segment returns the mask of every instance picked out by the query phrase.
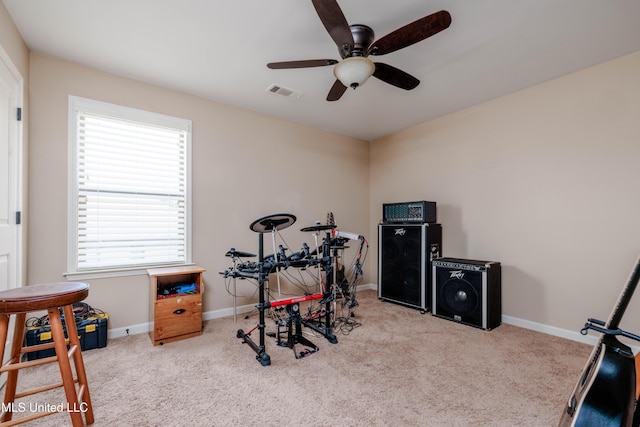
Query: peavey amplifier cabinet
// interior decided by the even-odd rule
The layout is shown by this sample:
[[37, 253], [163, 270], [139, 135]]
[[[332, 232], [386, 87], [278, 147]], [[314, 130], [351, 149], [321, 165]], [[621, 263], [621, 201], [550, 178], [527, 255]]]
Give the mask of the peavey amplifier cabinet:
[[442, 229], [440, 224], [380, 224], [378, 235], [378, 295], [380, 299], [405, 305], [425, 311], [429, 311], [431, 304], [431, 261], [441, 256], [442, 246]]
[[499, 326], [501, 322], [501, 264], [497, 262], [449, 258], [440, 258], [432, 262], [432, 277], [433, 281], [432, 292], [433, 307], [431, 311], [433, 315], [476, 327], [489, 330]]

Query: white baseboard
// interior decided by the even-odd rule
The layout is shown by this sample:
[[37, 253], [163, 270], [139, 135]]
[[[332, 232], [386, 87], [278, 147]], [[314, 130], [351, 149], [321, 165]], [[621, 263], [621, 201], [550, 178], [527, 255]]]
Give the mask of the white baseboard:
[[527, 320], [505, 315], [502, 315], [501, 319], [503, 323], [551, 335], [591, 345], [595, 345], [599, 339], [595, 336], [591, 335], [582, 335], [580, 332], [567, 330], [547, 325]]
[[[571, 340], [591, 345], [595, 345], [599, 339], [593, 335], [583, 335], [578, 331], [572, 331], [559, 328], [511, 316], [502, 315], [502, 322], [507, 324]], [[148, 333], [150, 330], [150, 323], [145, 323], [118, 328], [108, 329], [108, 338], [111, 339], [135, 334]], [[233, 307], [209, 311], [203, 313], [203, 320], [212, 320], [233, 315]], [[255, 305], [250, 304], [237, 307], [237, 314], [241, 315], [255, 310]], [[377, 284], [366, 284], [358, 286], [358, 290], [377, 290]]]
[[107, 338], [110, 339], [117, 338], [129, 335], [133, 335], [147, 333], [150, 331], [150, 323], [149, 322], [141, 324], [134, 325], [118, 328], [108, 329], [107, 334]]
[[378, 289], [376, 284], [365, 284], [363, 285], [359, 285], [357, 288], [360, 290], [373, 290], [377, 291], [377, 289]]

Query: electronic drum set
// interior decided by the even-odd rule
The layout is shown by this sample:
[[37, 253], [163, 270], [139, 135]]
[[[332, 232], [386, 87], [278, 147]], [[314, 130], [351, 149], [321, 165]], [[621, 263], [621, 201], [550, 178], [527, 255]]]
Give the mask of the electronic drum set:
[[[275, 336], [277, 345], [292, 349], [297, 359], [316, 353], [320, 349], [302, 334], [302, 326], [310, 328], [334, 344], [339, 343], [333, 332], [335, 324], [336, 300], [341, 298], [343, 306], [348, 304], [349, 316], [353, 316], [352, 309], [358, 305], [355, 296], [355, 285], [362, 276], [361, 255], [366, 242], [363, 236], [337, 231], [331, 214], [327, 224], [323, 225], [318, 222], [313, 226], [302, 228], [300, 232], [312, 232], [315, 239], [315, 249], [311, 250], [305, 242], [299, 252], [287, 254], [287, 250], [280, 244], [276, 249], [276, 233], [294, 224], [297, 219], [293, 214], [272, 214], [251, 222], [250, 229], [258, 234], [258, 261], [244, 261], [243, 258], [255, 258], [255, 254], [231, 248], [224, 256], [232, 258], [233, 264], [230, 268], [219, 272], [226, 278], [232, 278], [234, 283], [234, 320], [237, 315], [235, 285], [235, 278], [252, 279], [257, 280], [259, 299], [256, 308], [259, 314], [258, 324], [246, 332], [242, 329], [238, 330], [236, 336], [249, 346], [256, 354], [256, 358], [264, 367], [271, 364], [270, 357], [267, 353], [265, 344], [266, 328], [265, 320], [267, 315], [273, 317], [277, 326], [277, 333], [268, 335]], [[289, 298], [272, 299], [268, 285], [269, 275], [275, 273], [278, 283], [278, 296], [281, 298], [280, 271], [290, 268], [305, 270], [311, 267], [318, 267], [318, 288], [315, 292]], [[354, 262], [350, 285], [344, 274], [344, 268], [337, 265], [341, 250], [346, 249], [345, 240], [354, 239], [360, 242], [358, 253]], [[272, 235], [273, 254], [264, 256], [264, 236], [267, 232]], [[312, 303], [306, 312], [302, 314], [300, 304], [304, 302]], [[250, 334], [257, 330], [259, 335], [258, 342], [254, 341]], [[320, 232], [326, 232], [325, 237], [319, 242]], [[304, 346], [304, 350], [298, 352], [296, 345]]]

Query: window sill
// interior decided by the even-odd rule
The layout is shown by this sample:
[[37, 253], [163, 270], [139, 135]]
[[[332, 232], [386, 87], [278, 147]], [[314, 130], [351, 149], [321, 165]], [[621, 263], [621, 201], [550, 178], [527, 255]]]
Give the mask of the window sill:
[[196, 265], [193, 263], [185, 263], [183, 264], [150, 265], [146, 267], [124, 268], [120, 269], [98, 270], [75, 272], [68, 272], [63, 274], [68, 281], [75, 281], [91, 279], [98, 279], [129, 276], [147, 275], [147, 269], [156, 268], [182, 266], [187, 266]]

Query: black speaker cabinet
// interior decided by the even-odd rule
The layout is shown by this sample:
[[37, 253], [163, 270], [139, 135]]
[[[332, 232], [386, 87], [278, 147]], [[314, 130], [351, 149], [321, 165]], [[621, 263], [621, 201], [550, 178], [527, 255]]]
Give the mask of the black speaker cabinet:
[[431, 260], [441, 256], [442, 236], [441, 224], [429, 223], [427, 224], [380, 224], [378, 232], [378, 295], [380, 299], [402, 304], [425, 311], [429, 310], [431, 305]]
[[432, 261], [433, 277], [432, 297], [434, 302], [432, 310], [433, 315], [476, 327], [489, 330], [499, 326], [501, 322], [501, 264], [496, 262], [450, 258], [441, 258]]

